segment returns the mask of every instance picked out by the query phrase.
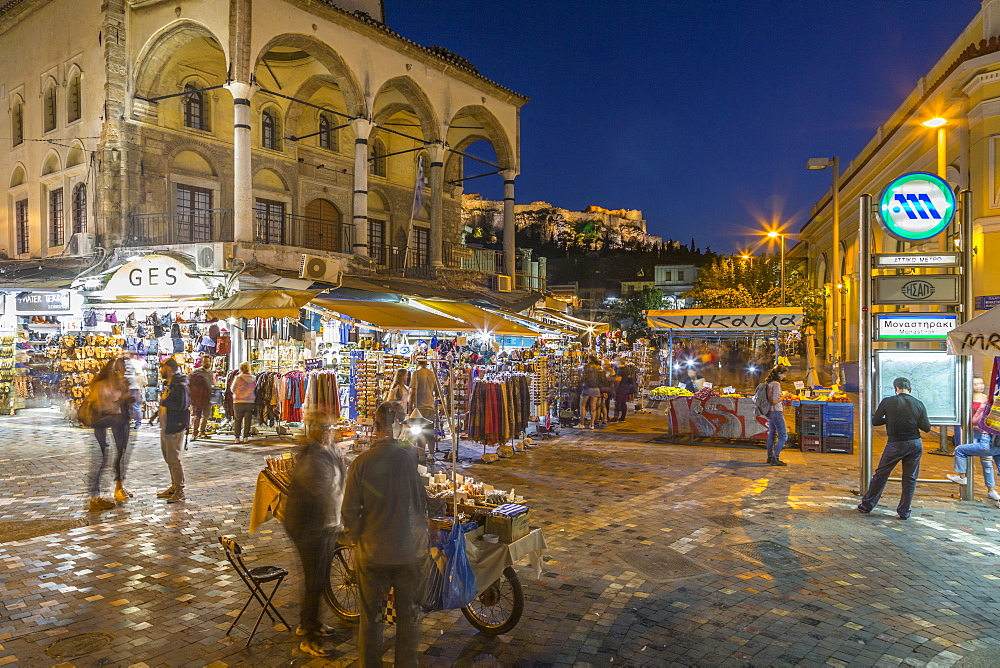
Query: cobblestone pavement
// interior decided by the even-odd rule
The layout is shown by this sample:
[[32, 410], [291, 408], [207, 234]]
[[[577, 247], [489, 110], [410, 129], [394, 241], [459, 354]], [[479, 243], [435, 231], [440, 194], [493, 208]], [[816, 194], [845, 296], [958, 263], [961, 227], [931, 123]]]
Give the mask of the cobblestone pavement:
[[[996, 506], [983, 500], [963, 504], [952, 485], [920, 484], [912, 518], [904, 523], [893, 515], [899, 485], [891, 482], [884, 503], [870, 517], [856, 514], [857, 458], [850, 456], [786, 452], [787, 468], [766, 467], [762, 449], [672, 445], [650, 441], [662, 432], [662, 418], [637, 415], [621, 426], [600, 431], [564, 430], [561, 437], [491, 465], [467, 463], [463, 472], [530, 497], [534, 521], [548, 536], [545, 573], [537, 582], [521, 567], [527, 603], [519, 626], [495, 640], [476, 633], [457, 610], [425, 616], [421, 652], [426, 665], [511, 666], [575, 665], [860, 665], [996, 665], [1000, 550]], [[235, 535], [258, 563], [286, 565], [293, 573], [276, 597], [287, 618], [296, 621], [299, 572], [296, 556], [279, 523], [269, 522], [257, 536], [247, 536], [249, 509], [262, 457], [288, 449], [288, 444], [235, 446], [230, 438], [192, 444], [185, 456], [189, 501], [169, 506], [154, 497], [168, 482], [153, 430], [141, 429], [128, 478], [136, 498], [99, 516], [84, 511], [83, 479], [92, 443], [89, 433], [37, 413], [0, 418], [0, 600], [0, 666], [348, 665], [356, 659], [355, 629], [328, 615], [336, 630], [331, 661], [303, 656], [293, 635], [279, 626], [261, 629], [249, 650], [240, 634], [223, 635], [247, 595], [218, 547], [217, 535]], [[927, 455], [921, 477], [942, 477], [951, 464], [949, 458]]]

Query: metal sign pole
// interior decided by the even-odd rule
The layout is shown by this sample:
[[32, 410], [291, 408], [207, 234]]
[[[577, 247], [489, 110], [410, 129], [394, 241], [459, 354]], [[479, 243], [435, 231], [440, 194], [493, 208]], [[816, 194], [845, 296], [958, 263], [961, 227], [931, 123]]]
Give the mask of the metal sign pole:
[[[972, 268], [972, 237], [973, 225], [972, 192], [967, 189], [959, 193], [961, 254], [962, 265], [959, 271], [962, 275], [961, 310], [959, 320], [963, 323], [971, 319], [974, 313], [974, 302]], [[960, 395], [959, 411], [963, 441], [971, 443], [973, 432], [971, 409], [972, 385], [974, 369], [972, 355], [966, 355], [961, 357], [960, 368]], [[974, 500], [974, 458], [967, 458], [968, 464], [966, 476], [967, 482], [962, 488], [962, 498], [965, 502]], [[957, 431], [955, 447], [960, 445]]]
[[860, 495], [865, 495], [871, 477], [872, 465], [872, 428], [871, 424], [873, 383], [872, 378], [873, 358], [871, 328], [872, 311], [871, 307], [873, 278], [871, 257], [872, 195], [864, 194], [859, 199], [859, 267], [861, 274], [858, 291], [859, 295], [859, 309], [858, 316], [859, 338], [858, 360], [859, 368], [859, 407], [861, 411], [859, 460]]

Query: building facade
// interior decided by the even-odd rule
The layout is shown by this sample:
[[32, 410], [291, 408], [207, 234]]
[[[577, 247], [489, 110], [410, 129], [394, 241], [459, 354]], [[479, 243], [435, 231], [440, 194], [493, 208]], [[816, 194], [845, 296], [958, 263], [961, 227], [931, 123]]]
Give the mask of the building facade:
[[700, 269], [695, 265], [655, 265], [654, 270], [654, 286], [664, 294], [664, 303], [666, 308], [684, 308], [686, 304], [685, 296], [694, 286]]
[[[839, 193], [840, 209], [840, 240], [839, 267], [833, 267], [833, 187], [816, 203], [796, 245], [789, 253], [790, 260], [805, 260], [811, 281], [831, 294], [840, 286], [840, 313], [834, 313], [833, 299], [829, 299], [826, 335], [828, 354], [839, 348], [841, 360], [858, 360], [858, 284], [870, 278], [870, 269], [859, 265], [858, 223], [860, 195], [870, 194], [876, 197], [895, 177], [913, 171], [941, 172], [955, 190], [971, 189], [973, 197], [973, 289], [975, 295], [1000, 295], [1000, 273], [989, 268], [1000, 252], [1000, 0], [983, 0], [979, 11], [957, 39], [878, 130], [862, 151], [841, 168]], [[872, 252], [930, 252], [959, 247], [957, 220], [939, 237], [920, 243], [903, 242], [888, 234], [878, 222], [873, 224]], [[948, 121], [939, 130], [921, 125], [934, 117]]]
[[394, 265], [456, 266], [461, 247], [463, 152], [474, 141], [491, 143], [509, 202], [502, 215], [507, 234], [501, 268], [513, 274], [514, 180], [519, 170], [519, 114], [527, 98], [483, 77], [468, 61], [441, 48], [416, 45], [386, 26], [381, 0], [105, 0], [7, 0], [0, 3], [0, 123], [0, 252], [12, 259], [46, 258], [128, 247], [188, 249], [194, 256], [200, 244], [221, 244], [216, 261], [262, 261], [279, 268], [295, 268], [304, 254], [338, 257], [354, 266], [376, 271]]

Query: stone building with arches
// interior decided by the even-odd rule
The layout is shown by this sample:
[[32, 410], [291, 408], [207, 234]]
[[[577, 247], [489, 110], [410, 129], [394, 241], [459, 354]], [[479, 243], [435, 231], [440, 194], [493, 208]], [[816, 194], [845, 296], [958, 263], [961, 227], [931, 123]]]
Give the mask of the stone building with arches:
[[[129, 0], [0, 0], [0, 192], [0, 252], [13, 260], [65, 256], [74, 235], [83, 234], [101, 248], [187, 247], [203, 243], [227, 243], [226, 257], [267, 257], [280, 268], [293, 269], [303, 253], [346, 257], [354, 267], [377, 271], [395, 264], [452, 267], [461, 241], [461, 194], [469, 146], [488, 142], [496, 159], [473, 158], [505, 181], [506, 223], [512, 231], [514, 183], [520, 168], [519, 118], [527, 98], [481, 75], [468, 61], [444, 49], [418, 45], [387, 27], [381, 0]], [[504, 248], [504, 273], [515, 274], [513, 232]]]
[[[973, 258], [973, 290], [975, 295], [1000, 295], [1000, 273], [989, 268], [1000, 252], [1000, 0], [982, 0], [980, 11], [897, 108], [876, 131], [866, 146], [854, 158], [842, 157], [838, 191], [840, 213], [838, 267], [833, 267], [834, 213], [832, 186], [813, 206], [808, 219], [788, 253], [789, 264], [802, 266], [815, 287], [840, 291], [840, 310], [835, 314], [832, 299], [827, 300], [826, 355], [839, 348], [841, 360], [858, 360], [858, 285], [871, 277], [871, 269], [859, 264], [859, 197], [865, 193], [877, 197], [896, 176], [918, 171], [942, 174], [955, 191], [971, 189], [973, 200], [973, 235], [970, 241]], [[925, 242], [905, 242], [890, 235], [880, 224], [873, 224], [871, 253], [927, 252], [959, 248], [960, 240], [957, 220], [941, 235]], [[922, 124], [933, 118], [943, 118], [947, 123], [937, 129]], [[908, 306], [910, 310], [928, 310], [931, 306]], [[923, 269], [906, 269], [919, 274]], [[876, 307], [891, 310], [896, 307]]]

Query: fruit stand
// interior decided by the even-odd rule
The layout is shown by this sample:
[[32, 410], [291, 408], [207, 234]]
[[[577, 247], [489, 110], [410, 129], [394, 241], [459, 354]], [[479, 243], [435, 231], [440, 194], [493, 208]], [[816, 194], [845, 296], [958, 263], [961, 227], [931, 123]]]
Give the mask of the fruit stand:
[[720, 393], [713, 388], [704, 388], [695, 393], [682, 389], [663, 386], [650, 391], [650, 398], [663, 400], [662, 406], [672, 435], [713, 439], [765, 439], [767, 430], [766, 419], [757, 416], [753, 399], [734, 392]]

